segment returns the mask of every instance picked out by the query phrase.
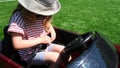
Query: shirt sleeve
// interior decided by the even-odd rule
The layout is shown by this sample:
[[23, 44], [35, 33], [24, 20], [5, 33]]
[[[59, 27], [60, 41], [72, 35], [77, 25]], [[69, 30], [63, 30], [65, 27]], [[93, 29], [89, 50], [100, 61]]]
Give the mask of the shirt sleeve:
[[20, 12], [16, 12], [11, 16], [10, 21], [9, 28], [8, 29], [8, 33], [15, 32], [13, 33], [18, 33], [24, 35], [23, 22], [23, 20], [21, 16]]
[[8, 29], [8, 33], [15, 32], [13, 33], [18, 33], [24, 35], [24, 30], [15, 23], [11, 23], [13, 24], [10, 24]]

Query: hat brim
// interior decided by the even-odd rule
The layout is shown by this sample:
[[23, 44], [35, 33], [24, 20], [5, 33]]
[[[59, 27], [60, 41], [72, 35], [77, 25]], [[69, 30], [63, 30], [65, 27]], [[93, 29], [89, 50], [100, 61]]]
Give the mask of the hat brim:
[[35, 0], [30, 1], [32, 0], [18, 0], [18, 1], [23, 7], [32, 12], [38, 14], [47, 16], [52, 15], [56, 13], [60, 10], [61, 6], [60, 2], [57, 0], [56, 1], [55, 3], [54, 1], [54, 4], [52, 6], [48, 7], [43, 6], [43, 5], [36, 2], [35, 1]]

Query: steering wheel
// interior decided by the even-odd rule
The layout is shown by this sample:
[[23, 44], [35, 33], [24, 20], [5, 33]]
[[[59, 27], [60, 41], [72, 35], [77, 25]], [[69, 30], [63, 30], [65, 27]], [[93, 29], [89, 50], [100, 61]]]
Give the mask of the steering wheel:
[[85, 49], [87, 46], [85, 44], [91, 40], [93, 36], [93, 33], [92, 32], [88, 32], [79, 36], [68, 44], [64, 49], [65, 54], [66, 53], [70, 53], [76, 51]]

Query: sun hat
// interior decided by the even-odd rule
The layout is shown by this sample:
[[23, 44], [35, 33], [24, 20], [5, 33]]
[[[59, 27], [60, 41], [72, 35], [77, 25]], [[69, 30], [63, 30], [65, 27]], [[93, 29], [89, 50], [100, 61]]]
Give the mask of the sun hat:
[[18, 1], [22, 6], [28, 10], [37, 14], [44, 15], [49, 16], [47, 15], [52, 15], [56, 13], [60, 10], [61, 6], [60, 2], [57, 0], [18, 0]]

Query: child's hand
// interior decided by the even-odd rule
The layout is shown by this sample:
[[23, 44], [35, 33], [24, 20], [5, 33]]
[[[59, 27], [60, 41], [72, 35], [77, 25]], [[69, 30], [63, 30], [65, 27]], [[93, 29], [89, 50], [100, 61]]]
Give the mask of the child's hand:
[[47, 30], [47, 34], [50, 35], [52, 43], [55, 39], [56, 37], [56, 34], [54, 28], [52, 26]]
[[41, 40], [40, 44], [47, 44], [52, 42], [50, 37], [46, 35], [45, 36], [41, 36], [40, 39]]

